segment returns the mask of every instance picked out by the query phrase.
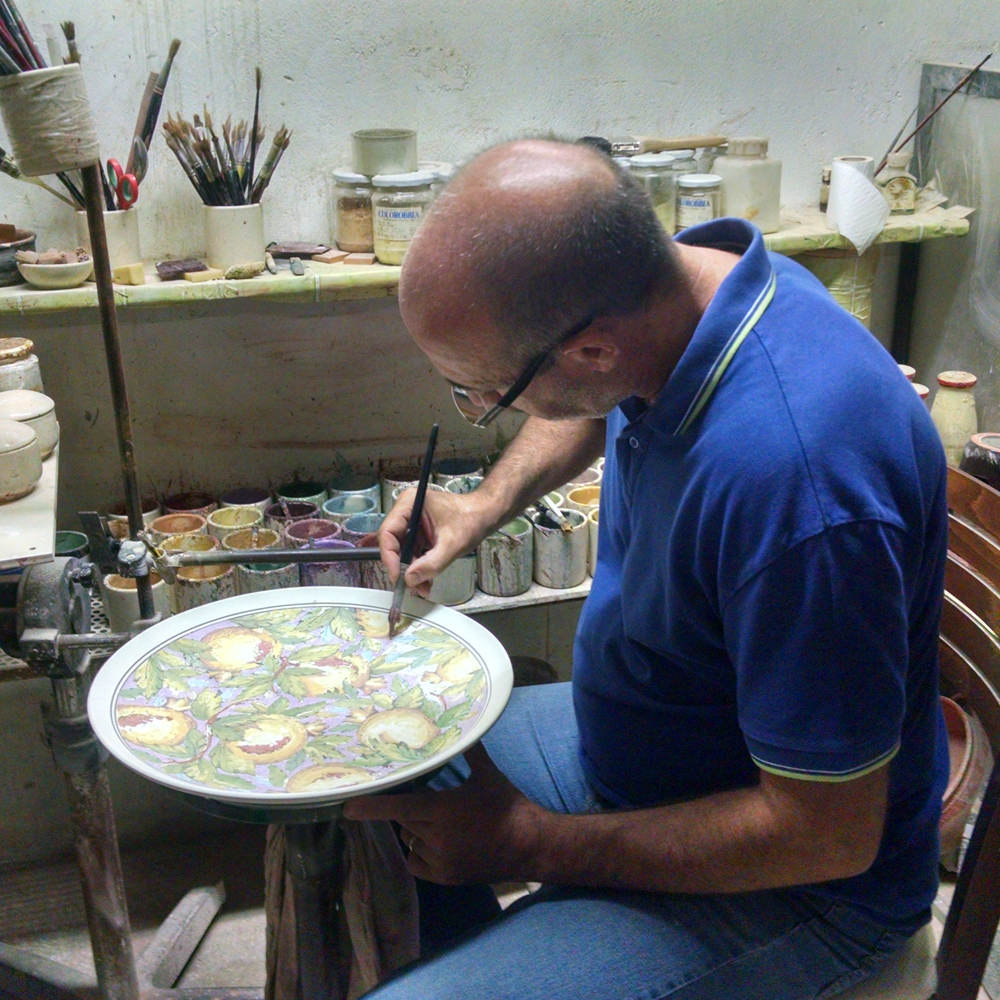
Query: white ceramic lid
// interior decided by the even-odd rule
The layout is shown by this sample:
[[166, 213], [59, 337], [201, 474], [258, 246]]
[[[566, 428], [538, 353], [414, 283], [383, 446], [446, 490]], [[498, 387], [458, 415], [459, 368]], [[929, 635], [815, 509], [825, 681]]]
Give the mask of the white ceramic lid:
[[455, 173], [456, 169], [454, 165], [446, 161], [418, 161], [418, 171], [430, 172], [437, 180], [448, 180]]
[[433, 770], [480, 739], [500, 716], [509, 698], [513, 679], [509, 657], [493, 634], [464, 614], [409, 596], [404, 600], [402, 629], [393, 640], [387, 638], [387, 613], [393, 596], [389, 592], [358, 588], [309, 587], [260, 592], [223, 600], [175, 615], [143, 632], [115, 653], [96, 676], [88, 698], [88, 715], [98, 739], [124, 765], [156, 783], [187, 793], [230, 803], [280, 808], [320, 805], [381, 791]]
[[765, 137], [748, 136], [746, 137], [733, 137], [728, 140], [728, 154], [735, 156], [765, 156], [768, 151], [769, 140]]
[[355, 172], [350, 167], [344, 166], [333, 170], [332, 174], [335, 181], [345, 184], [361, 184], [366, 185], [370, 184], [370, 178], [366, 175]]
[[435, 178], [434, 174], [428, 171], [417, 170], [412, 172], [397, 174], [377, 174], [372, 179], [372, 184], [376, 187], [401, 188], [412, 188], [431, 184]]
[[36, 434], [33, 428], [25, 424], [15, 420], [0, 418], [0, 454], [16, 451], [29, 445], [36, 440]]
[[887, 155], [886, 161], [888, 167], [907, 169], [911, 159], [912, 154], [908, 151], [901, 151], [899, 152], [892, 152]]
[[32, 390], [20, 389], [15, 389], [0, 392], [0, 417], [20, 421], [35, 419], [52, 411], [55, 405], [51, 398], [41, 393]]
[[639, 154], [630, 158], [631, 162], [631, 166], [668, 166], [676, 157], [674, 153], [665, 151], [663, 152]]
[[18, 337], [0, 338], [0, 364], [12, 362], [29, 357], [34, 347], [33, 343], [30, 339]]
[[720, 185], [722, 179], [719, 175], [690, 173], [678, 177], [677, 182], [678, 186], [687, 188], [708, 187], [716, 186]]
[[686, 160], [693, 159], [695, 155], [695, 149], [678, 149], [680, 150], [675, 150], [670, 153], [676, 160]]

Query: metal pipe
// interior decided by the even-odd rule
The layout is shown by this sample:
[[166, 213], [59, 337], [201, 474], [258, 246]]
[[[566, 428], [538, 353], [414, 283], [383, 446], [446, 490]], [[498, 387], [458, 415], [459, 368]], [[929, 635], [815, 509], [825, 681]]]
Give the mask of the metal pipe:
[[368, 561], [380, 559], [380, 550], [373, 547], [346, 549], [301, 548], [288, 550], [278, 549], [185, 551], [167, 554], [157, 561], [173, 567], [237, 564], [282, 563], [322, 563], [346, 561]]
[[[110, 388], [112, 396], [130, 538], [136, 540], [144, 527], [125, 376], [114, 296], [108, 247], [104, 221], [104, 202], [101, 184], [102, 176], [99, 165], [94, 164], [81, 169], [97, 291]], [[148, 575], [136, 577], [140, 619], [151, 619], [155, 614], [151, 581]]]

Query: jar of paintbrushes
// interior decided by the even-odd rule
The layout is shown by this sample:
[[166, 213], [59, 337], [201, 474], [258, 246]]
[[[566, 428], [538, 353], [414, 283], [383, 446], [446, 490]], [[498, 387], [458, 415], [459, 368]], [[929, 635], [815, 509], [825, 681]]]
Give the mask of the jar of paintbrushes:
[[260, 120], [260, 95], [262, 76], [259, 67], [256, 71], [256, 92], [252, 124], [241, 121], [234, 126], [229, 116], [218, 131], [206, 107], [203, 118], [195, 114], [191, 123], [178, 116], [170, 116], [163, 126], [167, 143], [203, 203], [205, 224], [206, 254], [209, 266], [224, 271], [243, 265], [263, 265], [265, 250], [261, 199], [289, 142], [291, 133], [283, 126], [276, 132], [266, 156], [261, 163], [266, 131]]

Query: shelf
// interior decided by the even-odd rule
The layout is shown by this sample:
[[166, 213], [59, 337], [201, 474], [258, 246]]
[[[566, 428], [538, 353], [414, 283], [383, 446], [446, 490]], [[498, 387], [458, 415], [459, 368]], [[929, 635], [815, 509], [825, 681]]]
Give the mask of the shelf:
[[[202, 282], [190, 282], [183, 279], [166, 282], [160, 280], [152, 262], [145, 263], [146, 285], [115, 285], [116, 306], [121, 309], [137, 306], [175, 306], [206, 302], [256, 298], [291, 303], [318, 303], [395, 296], [400, 267], [376, 264], [370, 265], [324, 264], [307, 260], [305, 275], [297, 277], [285, 268], [274, 275], [267, 272], [253, 279], [234, 281], [219, 280]], [[98, 306], [96, 283], [87, 282], [78, 288], [50, 291], [39, 290], [25, 284], [0, 288], [0, 313], [32, 314], [75, 309], [94, 309]]]
[[42, 478], [29, 495], [0, 506], [0, 570], [16, 569], [39, 563], [51, 561], [54, 557], [55, 545], [55, 529], [59, 446], [43, 464]]
[[495, 611], [573, 600], [581, 600], [589, 594], [591, 586], [591, 578], [587, 577], [584, 582], [576, 587], [567, 589], [551, 589], [533, 582], [528, 591], [513, 597], [496, 597], [485, 594], [477, 590], [473, 598], [464, 604], [454, 606], [454, 610], [471, 615]]
[[[764, 241], [768, 249], [787, 255], [794, 255], [808, 250], [831, 249], [853, 249], [853, 243], [825, 225], [825, 215], [817, 208], [783, 209], [780, 229], [775, 233], [764, 235]], [[973, 210], [962, 205], [948, 208], [935, 207], [909, 215], [890, 216], [875, 243], [919, 242], [930, 239], [967, 235], [970, 224], [967, 217]]]

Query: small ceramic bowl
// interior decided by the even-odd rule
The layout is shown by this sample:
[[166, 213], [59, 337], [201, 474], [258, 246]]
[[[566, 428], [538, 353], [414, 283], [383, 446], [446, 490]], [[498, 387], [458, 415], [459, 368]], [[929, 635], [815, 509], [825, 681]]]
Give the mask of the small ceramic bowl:
[[25, 281], [39, 289], [52, 290], [78, 287], [91, 277], [93, 270], [93, 261], [59, 264], [30, 264], [18, 262], [17, 267]]
[[35, 431], [26, 424], [8, 419], [0, 419], [0, 502], [15, 500], [30, 493], [42, 476], [42, 460]]
[[147, 530], [154, 544], [158, 545], [169, 536], [178, 535], [207, 534], [207, 523], [204, 517], [194, 514], [165, 514], [155, 519], [149, 526]]
[[56, 419], [54, 402], [50, 397], [35, 391], [24, 389], [15, 389], [0, 392], [0, 418], [16, 420], [30, 426], [36, 433], [42, 460], [48, 458], [54, 450], [59, 440], [59, 426]]
[[165, 514], [179, 514], [183, 513], [196, 514], [207, 518], [208, 515], [218, 508], [219, 504], [213, 495], [200, 491], [188, 491], [164, 497], [162, 505]]

